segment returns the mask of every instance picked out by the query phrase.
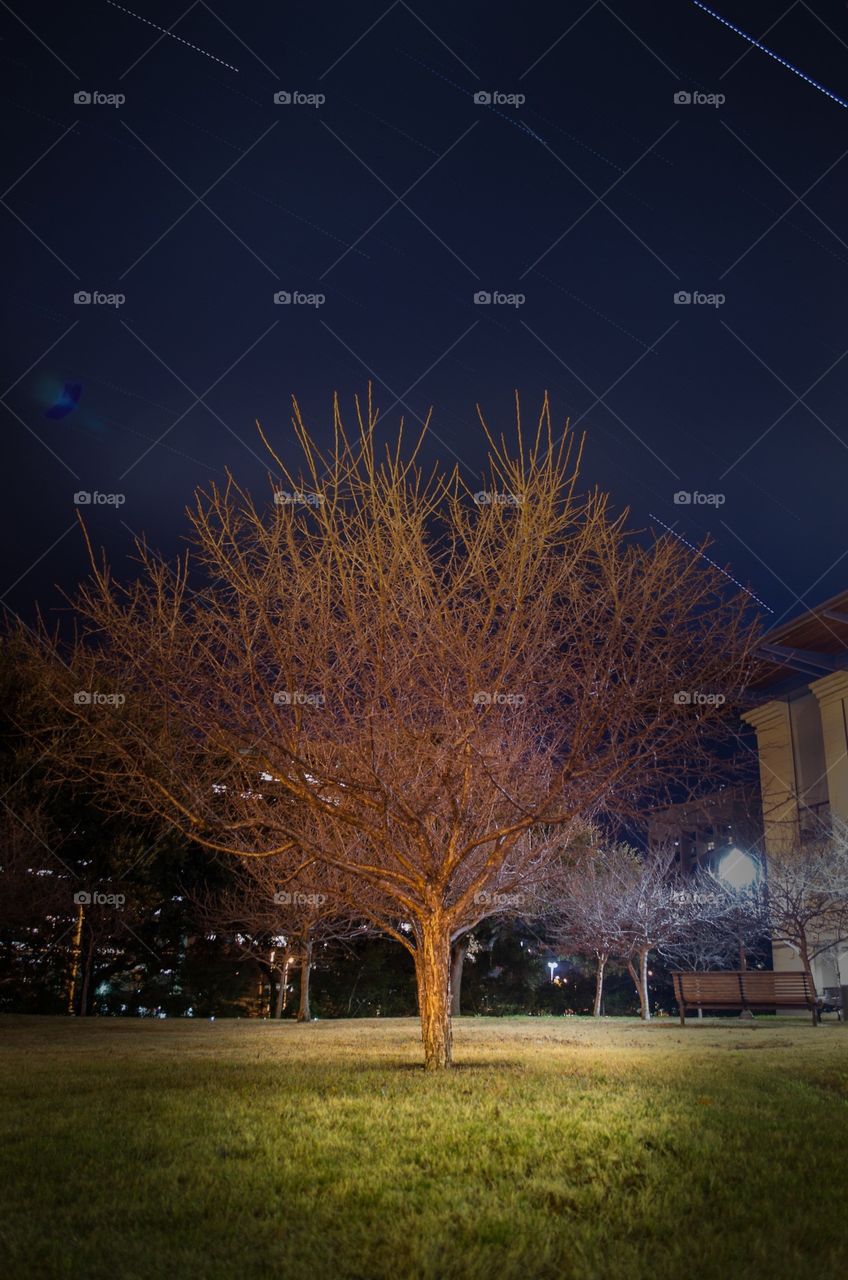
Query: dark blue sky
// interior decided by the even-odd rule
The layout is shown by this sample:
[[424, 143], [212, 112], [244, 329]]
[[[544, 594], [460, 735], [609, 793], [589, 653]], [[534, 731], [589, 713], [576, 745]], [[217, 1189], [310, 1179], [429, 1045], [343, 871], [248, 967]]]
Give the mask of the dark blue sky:
[[[4, 186], [8, 335], [2, 351], [7, 488], [2, 510], [6, 550], [0, 596], [28, 617], [36, 599], [50, 608], [85, 570], [73, 499], [77, 491], [124, 495], [124, 504], [88, 508], [89, 524], [121, 573], [136, 530], [168, 553], [177, 549], [191, 490], [231, 470], [257, 490], [266, 481], [256, 417], [285, 449], [292, 392], [319, 434], [327, 433], [334, 388], [348, 405], [370, 378], [389, 417], [423, 415], [432, 403], [439, 450], [479, 472], [483, 451], [473, 406], [479, 399], [494, 426], [509, 424], [516, 386], [531, 417], [548, 388], [557, 417], [589, 431], [586, 478], [608, 488], [640, 528], [660, 519], [689, 540], [714, 537], [713, 554], [781, 616], [843, 589], [848, 581], [848, 324], [847, 109], [686, 0], [548, 5], [403, 3], [295, 5], [100, 0], [73, 6], [14, 0], [3, 12]], [[848, 98], [848, 10], [845, 4], [717, 1], [718, 11], [840, 98]], [[62, 418], [46, 416], [68, 383], [82, 385], [78, 406]], [[77, 291], [125, 295], [124, 305], [74, 305]], [[323, 305], [274, 305], [277, 292], [325, 295]], [[523, 305], [474, 305], [477, 292], [524, 295]], [[124, 104], [74, 103], [77, 93], [124, 94]], [[674, 303], [677, 292], [724, 296], [723, 305]], [[675, 504], [677, 492], [722, 495], [720, 504]], [[277, 92], [325, 96], [323, 104], [273, 102]], [[521, 105], [474, 102], [478, 93], [525, 96]], [[678, 94], [725, 95], [724, 103], [675, 102]]]

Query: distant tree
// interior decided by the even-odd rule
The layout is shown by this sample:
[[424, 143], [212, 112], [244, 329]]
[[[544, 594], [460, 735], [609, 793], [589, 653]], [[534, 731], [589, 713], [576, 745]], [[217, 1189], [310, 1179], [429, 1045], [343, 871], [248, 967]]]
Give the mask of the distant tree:
[[809, 836], [785, 842], [768, 852], [765, 883], [762, 892], [766, 914], [773, 941], [787, 944], [796, 951], [811, 984], [815, 988], [812, 965], [815, 958], [848, 943], [848, 823], [833, 814], [828, 822], [820, 822]]
[[648, 967], [650, 954], [667, 946], [680, 936], [682, 922], [676, 895], [678, 887], [674, 869], [674, 850], [669, 847], [642, 852], [619, 845], [615, 865], [619, 883], [618, 895], [620, 904], [619, 935], [616, 945], [617, 954], [624, 960], [638, 994], [642, 1020], [649, 1020], [651, 1016]]
[[660, 948], [664, 958], [675, 967], [691, 970], [747, 969], [750, 953], [759, 954], [770, 929], [764, 883], [758, 882], [746, 887], [734, 887], [713, 871], [703, 870], [694, 876], [680, 882], [673, 894], [678, 927], [673, 939]]
[[[727, 699], [745, 682], [757, 629], [747, 596], [730, 594], [726, 577], [674, 537], [635, 536], [604, 494], [577, 488], [581, 444], [553, 427], [547, 400], [529, 438], [519, 418], [510, 443], [487, 432], [488, 471], [481, 483], [439, 464], [426, 475], [419, 461], [428, 430], [411, 442], [383, 429], [369, 398], [350, 434], [335, 405], [332, 444], [325, 450], [293, 414], [300, 461], [289, 466], [268, 446], [278, 479], [275, 502], [258, 504], [232, 480], [199, 496], [190, 513], [192, 552], [172, 567], [139, 543], [140, 577], [124, 587], [92, 556], [93, 576], [76, 601], [80, 640], [70, 649], [43, 635], [56, 658], [49, 687], [55, 704], [76, 720], [72, 733], [52, 739], [65, 773], [93, 777], [104, 799], [123, 812], [151, 813], [217, 853], [289, 859], [292, 874], [317, 859], [356, 879], [361, 913], [410, 952], [415, 962], [425, 1066], [439, 1069], [451, 1063], [451, 944], [492, 912], [480, 896], [521, 893], [547, 851], [530, 833], [601, 812], [631, 813], [669, 782], [705, 776], [716, 766], [715, 741], [727, 723], [718, 699], [680, 700], [679, 690], [720, 690]], [[286, 793], [312, 814], [307, 832], [293, 806], [268, 803], [271, 792]], [[73, 701], [78, 689], [98, 695]]]
[[549, 888], [552, 898], [546, 922], [548, 935], [556, 946], [593, 959], [595, 968], [594, 1017], [601, 1017], [605, 973], [611, 958], [624, 955], [627, 943], [625, 932], [626, 887], [633, 872], [637, 855], [627, 845], [613, 844], [607, 847], [600, 845], [584, 847], [581, 854], [565, 863]]
[[293, 877], [290, 864], [279, 857], [256, 860], [241, 860], [235, 869], [231, 885], [217, 894], [196, 895], [195, 902], [203, 927], [209, 931], [225, 931], [237, 947], [267, 970], [271, 984], [277, 986], [274, 1017], [283, 1015], [290, 968], [297, 964], [300, 975], [298, 1021], [310, 1021], [310, 976], [317, 950], [373, 932], [365, 921], [349, 907], [351, 892], [335, 868], [317, 862]]

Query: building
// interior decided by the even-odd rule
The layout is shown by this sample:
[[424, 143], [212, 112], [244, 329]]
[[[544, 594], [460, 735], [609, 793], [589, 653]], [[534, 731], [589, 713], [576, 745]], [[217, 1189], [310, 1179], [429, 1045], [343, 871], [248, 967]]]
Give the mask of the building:
[[689, 876], [700, 870], [714, 870], [723, 852], [735, 846], [743, 850], [758, 849], [762, 842], [761, 809], [760, 799], [756, 788], [743, 786], [722, 788], [711, 794], [667, 807], [651, 814], [648, 828], [648, 841], [651, 848], [659, 848], [671, 844], [676, 848], [678, 865], [682, 875]]
[[[759, 704], [742, 717], [756, 732], [762, 800], [763, 846], [766, 854], [813, 832], [832, 813], [848, 820], [848, 590], [770, 631], [763, 639], [759, 653], [765, 665], [751, 689]], [[848, 949], [827, 952], [813, 965], [817, 990], [848, 984]], [[790, 947], [773, 946], [774, 969], [800, 969], [800, 962]]]

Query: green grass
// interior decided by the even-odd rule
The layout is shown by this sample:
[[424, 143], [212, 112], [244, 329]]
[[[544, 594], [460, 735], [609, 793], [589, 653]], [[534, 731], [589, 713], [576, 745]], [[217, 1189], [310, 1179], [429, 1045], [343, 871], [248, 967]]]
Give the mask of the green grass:
[[816, 1029], [799, 1020], [715, 1021], [686, 1025], [564, 1018], [462, 1019], [455, 1030], [456, 1070], [446, 1075], [424, 1075], [417, 1026], [412, 1020], [294, 1023], [85, 1020], [6, 1018], [0, 1021], [0, 1175], [5, 1190], [0, 1224], [0, 1270], [10, 1279], [71, 1277], [75, 1280], [314, 1280], [388, 1277], [601, 1280], [844, 1280], [848, 1273], [848, 1027], [831, 1023]]

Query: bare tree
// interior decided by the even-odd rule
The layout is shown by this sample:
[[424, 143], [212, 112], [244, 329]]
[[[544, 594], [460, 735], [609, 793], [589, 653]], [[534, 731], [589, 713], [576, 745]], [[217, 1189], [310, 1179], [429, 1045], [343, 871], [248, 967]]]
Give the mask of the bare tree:
[[641, 1018], [647, 1021], [651, 1018], [648, 967], [650, 954], [680, 937], [681, 920], [674, 869], [674, 850], [670, 847], [641, 852], [619, 845], [615, 868], [619, 879], [620, 927], [618, 953], [625, 962], [639, 997]]
[[228, 932], [241, 952], [252, 957], [277, 983], [274, 1017], [283, 1016], [289, 970], [297, 964], [300, 973], [298, 1021], [311, 1020], [310, 978], [317, 951], [369, 933], [369, 925], [349, 907], [351, 891], [335, 868], [315, 861], [300, 874], [292, 876], [290, 862], [277, 856], [259, 860], [241, 860], [234, 874], [234, 883], [222, 892], [193, 898], [205, 929]]
[[[677, 884], [672, 893], [676, 926], [657, 948], [663, 959], [676, 969], [704, 972], [737, 968], [746, 969], [750, 950], [763, 942], [769, 931], [764, 897], [757, 885], [742, 889], [734, 888], [711, 871], [705, 870]], [[698, 1017], [703, 1018], [703, 1011], [699, 1006]]]
[[[705, 873], [694, 877], [673, 891], [677, 928], [672, 939], [664, 942], [659, 949], [664, 959], [673, 966], [688, 971], [707, 971], [733, 967], [739, 951], [739, 937], [731, 926], [728, 911], [727, 888]], [[743, 918], [739, 911], [739, 924]]]
[[596, 978], [593, 1014], [600, 1017], [605, 970], [611, 958], [622, 961], [631, 975], [639, 1000], [642, 1019], [651, 1018], [648, 984], [648, 964], [651, 951], [661, 950], [680, 936], [683, 920], [674, 872], [674, 851], [670, 847], [643, 852], [623, 842], [607, 842], [595, 831], [590, 844], [566, 862], [554, 881], [557, 905], [551, 914], [549, 931], [557, 943], [594, 959]]
[[601, 1017], [605, 973], [610, 959], [624, 951], [624, 896], [621, 861], [625, 860], [628, 873], [632, 869], [633, 851], [626, 846], [612, 845], [606, 848], [597, 844], [583, 849], [582, 853], [566, 862], [549, 886], [552, 899], [546, 920], [547, 932], [556, 945], [593, 959], [595, 964], [595, 988], [593, 1016]]
[[773, 941], [787, 944], [796, 951], [813, 988], [815, 984], [812, 966], [814, 960], [848, 942], [848, 823], [833, 814], [827, 823], [819, 822], [814, 833], [806, 837], [787, 841], [769, 852], [764, 893], [765, 907]]
[[[720, 691], [728, 700], [747, 677], [756, 621], [719, 572], [672, 537], [635, 537], [604, 494], [578, 490], [579, 444], [553, 430], [547, 400], [528, 440], [519, 419], [511, 444], [488, 434], [489, 472], [480, 485], [438, 465], [426, 475], [418, 461], [425, 439], [384, 434], [369, 396], [349, 434], [335, 405], [333, 442], [323, 450], [293, 410], [301, 463], [288, 466], [268, 447], [280, 475], [274, 504], [259, 505], [233, 481], [199, 496], [190, 513], [192, 551], [171, 567], [140, 542], [140, 575], [124, 586], [93, 556], [93, 576], [76, 601], [81, 635], [67, 658], [73, 678], [56, 662], [52, 695], [75, 722], [72, 741], [53, 743], [66, 771], [96, 777], [106, 799], [119, 808], [154, 814], [212, 850], [253, 858], [286, 858], [295, 872], [317, 860], [357, 879], [360, 912], [414, 956], [426, 1067], [444, 1067], [451, 1062], [450, 945], [491, 912], [480, 895], [519, 893], [547, 855], [547, 846], [530, 833], [599, 812], [628, 813], [673, 778], [704, 776], [714, 765], [713, 741], [724, 725], [719, 698], [680, 700], [679, 690]], [[268, 803], [271, 791], [284, 793], [298, 805]], [[73, 702], [76, 690], [99, 694]]]

